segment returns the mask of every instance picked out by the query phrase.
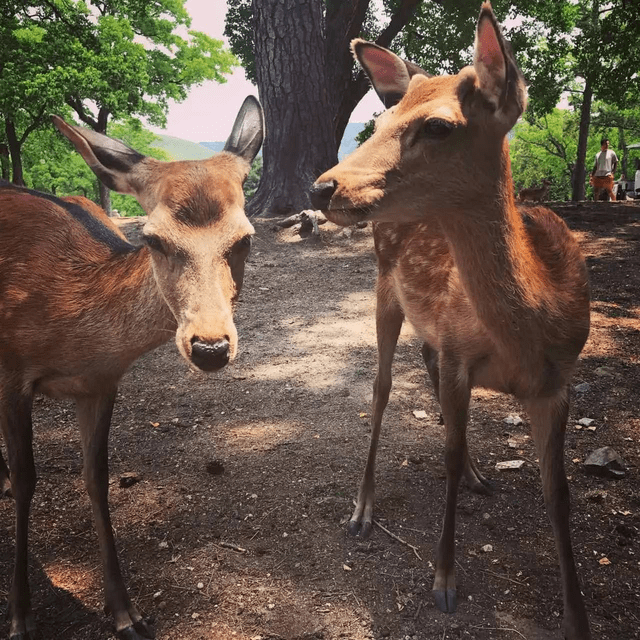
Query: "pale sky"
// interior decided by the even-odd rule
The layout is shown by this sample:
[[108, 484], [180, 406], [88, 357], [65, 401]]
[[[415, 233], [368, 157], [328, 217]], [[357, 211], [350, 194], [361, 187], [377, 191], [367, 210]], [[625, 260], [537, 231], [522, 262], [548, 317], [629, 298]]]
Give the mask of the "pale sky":
[[[187, 99], [181, 103], [170, 102], [166, 129], [150, 127], [153, 131], [195, 142], [226, 140], [231, 131], [235, 117], [245, 97], [251, 94], [259, 97], [256, 87], [246, 80], [243, 69], [239, 66], [223, 85], [210, 81], [201, 86], [192, 88]], [[223, 35], [225, 17], [227, 8], [225, 0], [186, 0], [185, 5], [192, 18], [191, 29], [204, 32], [214, 38], [227, 42]], [[367, 122], [375, 112], [382, 111], [382, 104], [371, 89], [352, 113], [351, 122]]]

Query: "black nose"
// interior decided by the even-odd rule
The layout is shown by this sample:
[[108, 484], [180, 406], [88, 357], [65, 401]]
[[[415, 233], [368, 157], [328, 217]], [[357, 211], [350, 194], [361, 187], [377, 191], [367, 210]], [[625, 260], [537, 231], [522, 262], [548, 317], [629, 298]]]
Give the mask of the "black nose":
[[219, 340], [215, 342], [205, 342], [198, 338], [192, 339], [192, 349], [191, 360], [197, 367], [205, 371], [212, 371], [217, 370], [223, 367], [229, 362], [230, 354], [230, 345], [227, 339]]
[[333, 180], [328, 182], [314, 183], [310, 189], [310, 196], [313, 207], [320, 210], [326, 210], [337, 187], [337, 183]]

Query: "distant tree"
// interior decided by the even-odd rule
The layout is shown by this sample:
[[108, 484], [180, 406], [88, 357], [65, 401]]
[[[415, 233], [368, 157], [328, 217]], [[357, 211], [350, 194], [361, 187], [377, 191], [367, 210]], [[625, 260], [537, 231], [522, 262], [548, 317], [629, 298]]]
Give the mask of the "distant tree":
[[377, 27], [370, 11], [370, 0], [230, 0], [225, 33], [229, 37], [232, 50], [240, 57], [249, 77], [256, 82], [265, 111], [267, 136], [263, 148], [264, 170], [259, 187], [248, 208], [250, 213], [264, 212], [279, 214], [309, 208], [308, 187], [319, 174], [337, 162], [337, 150], [352, 111], [370, 87], [364, 74], [355, 67], [348, 45], [353, 37], [364, 36], [387, 47], [404, 26], [421, 0], [396, 0], [388, 2], [389, 20], [384, 28]]
[[514, 129], [514, 136], [510, 142], [510, 150], [512, 170], [516, 191], [535, 185], [540, 185], [543, 179], [549, 179], [552, 183], [549, 190], [549, 198], [555, 200], [567, 200], [571, 193], [577, 143], [578, 117], [575, 112], [565, 109], [555, 109], [550, 114], [518, 123]]

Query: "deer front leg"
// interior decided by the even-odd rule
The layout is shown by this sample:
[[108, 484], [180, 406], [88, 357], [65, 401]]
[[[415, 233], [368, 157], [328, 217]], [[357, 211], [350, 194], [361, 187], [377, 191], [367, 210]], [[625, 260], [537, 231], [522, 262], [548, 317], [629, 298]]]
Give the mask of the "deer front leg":
[[85, 484], [91, 501], [94, 519], [98, 537], [103, 567], [106, 609], [113, 615], [118, 637], [124, 640], [138, 640], [155, 637], [153, 630], [147, 621], [145, 621], [131, 602], [120, 570], [110, 518], [108, 503], [108, 437], [116, 391], [115, 387], [104, 395], [77, 399], [76, 404], [77, 416], [80, 427], [83, 448]]
[[392, 294], [379, 279], [377, 290], [376, 326], [378, 350], [378, 370], [374, 384], [372, 410], [372, 427], [368, 457], [358, 496], [356, 506], [348, 525], [348, 532], [352, 535], [360, 535], [363, 539], [370, 534], [372, 528], [375, 487], [375, 461], [383, 414], [387, 404], [392, 382], [391, 368], [398, 337], [404, 320], [404, 314], [395, 300], [391, 301]]
[[559, 561], [563, 591], [564, 611], [563, 627], [566, 640], [590, 640], [591, 636], [572, 551], [569, 520], [570, 508], [569, 488], [564, 467], [564, 439], [569, 407], [569, 390], [567, 386], [556, 396], [529, 400], [525, 402], [530, 418], [538, 456], [545, 504], [554, 534]]
[[7, 449], [9, 464], [12, 470], [10, 480], [15, 500], [16, 520], [15, 564], [12, 584], [8, 599], [8, 615], [10, 619], [10, 640], [35, 640], [36, 628], [34, 616], [31, 610], [30, 593], [28, 581], [28, 530], [30, 506], [37, 481], [32, 448], [32, 426], [31, 417], [32, 397], [11, 390], [5, 387], [2, 391], [2, 430]]
[[3, 458], [0, 452], [0, 496], [12, 497], [10, 477], [10, 472]]
[[449, 613], [455, 612], [457, 605], [455, 577], [455, 518], [459, 483], [465, 469], [466, 451], [466, 428], [468, 408], [470, 399], [470, 390], [466, 380], [459, 373], [456, 362], [441, 362], [439, 393], [446, 431], [445, 450], [446, 485], [446, 505], [442, 531], [437, 547], [434, 585], [433, 590], [436, 605], [441, 611]]
[[[464, 477], [468, 486], [473, 492], [484, 495], [492, 495], [494, 491], [493, 484], [485, 478], [469, 454], [465, 435], [465, 448]], [[439, 353], [426, 342], [422, 346], [421, 353], [431, 380], [436, 398], [439, 403], [439, 388], [440, 384], [439, 363]]]

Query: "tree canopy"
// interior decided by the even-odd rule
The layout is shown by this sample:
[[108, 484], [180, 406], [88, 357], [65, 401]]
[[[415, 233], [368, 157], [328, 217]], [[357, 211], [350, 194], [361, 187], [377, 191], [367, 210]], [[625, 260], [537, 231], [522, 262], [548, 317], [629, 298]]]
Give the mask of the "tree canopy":
[[14, 181], [22, 182], [21, 147], [32, 131], [48, 123], [48, 113], [61, 111], [64, 105], [70, 106], [81, 122], [105, 134], [109, 118], [146, 117], [151, 123], [162, 126], [165, 122], [169, 99], [181, 101], [188, 95], [189, 88], [208, 80], [223, 82], [237, 62], [232, 53], [225, 49], [222, 42], [197, 31], [189, 30], [191, 20], [181, 0], [37, 0], [27, 3], [12, 0], [0, 12], [0, 114], [4, 126], [2, 133], [11, 155]]

